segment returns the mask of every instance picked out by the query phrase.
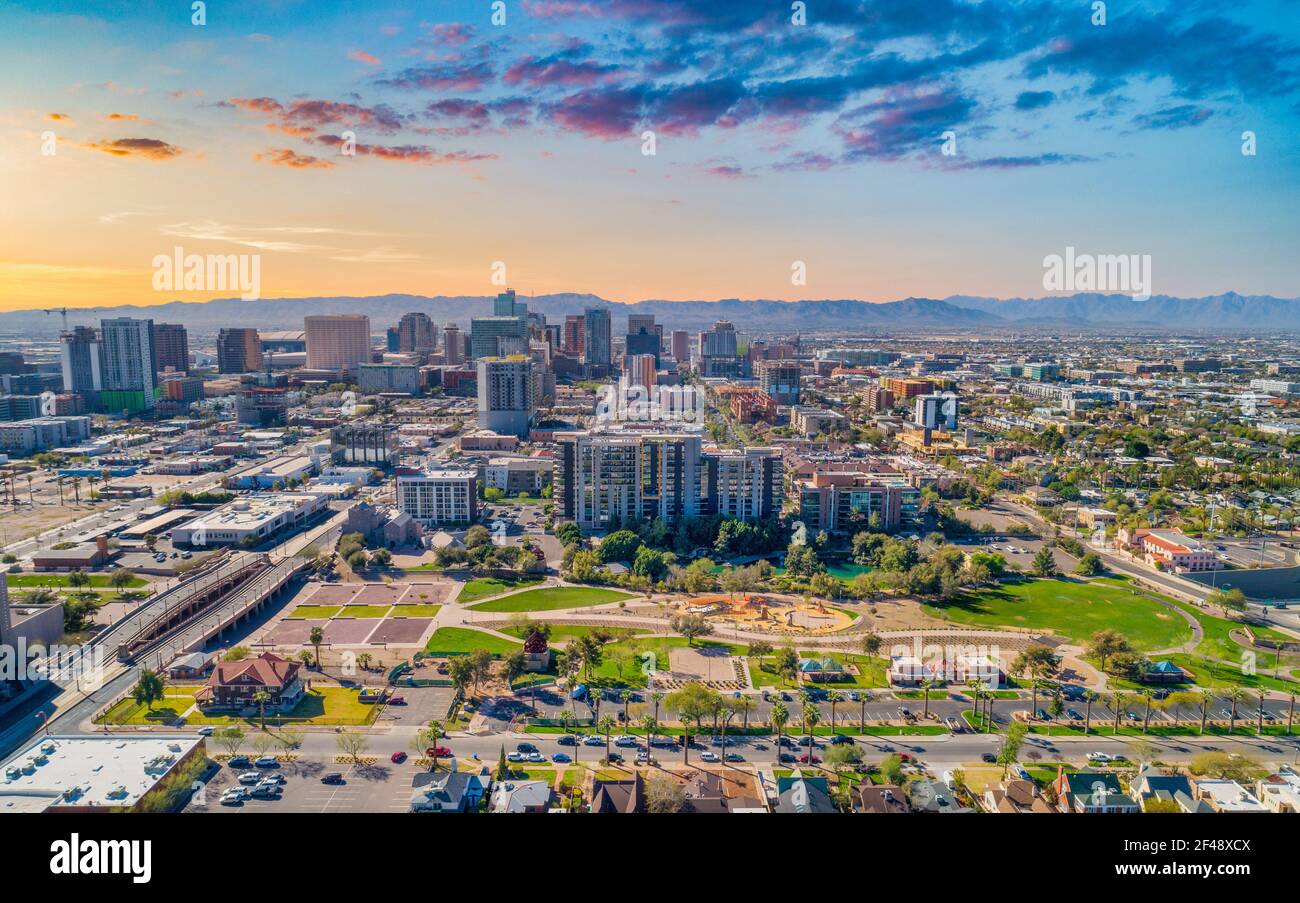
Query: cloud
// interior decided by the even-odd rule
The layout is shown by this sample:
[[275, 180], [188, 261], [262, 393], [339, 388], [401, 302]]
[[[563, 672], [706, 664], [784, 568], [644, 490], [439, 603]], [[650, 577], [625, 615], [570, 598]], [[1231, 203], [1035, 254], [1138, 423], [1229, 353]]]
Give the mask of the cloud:
[[1213, 115], [1213, 111], [1207, 108], [1191, 104], [1164, 107], [1147, 114], [1141, 114], [1133, 117], [1132, 122], [1138, 129], [1149, 130], [1175, 130], [1200, 125]]
[[460, 46], [471, 40], [476, 32], [473, 26], [462, 23], [440, 23], [434, 25], [429, 31], [430, 36], [436, 44], [448, 46]]
[[[440, 152], [430, 147], [415, 145], [386, 146], [357, 143], [355, 147], [356, 156], [369, 156], [388, 161], [426, 165], [466, 164], [498, 159], [496, 154], [459, 151]], [[319, 135], [314, 140], [318, 143], [336, 148], [343, 143], [343, 138], [335, 135]]]
[[381, 65], [381, 60], [368, 52], [360, 50], [354, 50], [348, 53], [348, 58], [356, 61], [375, 66]]
[[1080, 155], [1049, 152], [1037, 154], [1018, 156], [996, 156], [987, 158], [963, 160], [957, 157], [953, 162], [945, 164], [945, 168], [953, 170], [978, 170], [983, 169], [1008, 170], [1032, 168], [1079, 163], [1094, 162], [1096, 158]]
[[58, 122], [72, 122], [70, 114], [58, 113], [47, 113], [46, 118], [51, 121]]
[[256, 154], [254, 159], [267, 162], [273, 165], [299, 169], [316, 168], [320, 169], [334, 167], [334, 162], [310, 155], [302, 154], [290, 148], [272, 148], [262, 153]]
[[376, 85], [406, 90], [477, 91], [493, 79], [494, 73], [490, 65], [483, 61], [475, 62], [451, 61], [407, 68], [390, 77], [376, 79]]
[[588, 85], [611, 78], [619, 72], [620, 66], [600, 64], [590, 59], [578, 61], [557, 57], [541, 58], [534, 56], [526, 56], [507, 69], [503, 76], [503, 82], [513, 85], [523, 83], [533, 87], [556, 85], [569, 86]]
[[1053, 91], [1027, 91], [1019, 94], [1014, 105], [1017, 110], [1028, 111], [1047, 107], [1057, 98]]
[[312, 134], [325, 126], [343, 125], [371, 129], [384, 134], [391, 134], [400, 130], [405, 122], [404, 117], [386, 105], [364, 106], [360, 104], [319, 99], [298, 99], [286, 105], [271, 97], [233, 98], [227, 103], [233, 107], [265, 116], [273, 127], [285, 133], [299, 136]]
[[842, 138], [846, 159], [882, 158], [897, 159], [927, 148], [937, 149], [944, 131], [953, 129], [969, 121], [977, 107], [975, 101], [953, 89], [926, 90], [907, 88], [847, 112], [838, 119], [833, 128]]
[[118, 157], [134, 157], [152, 160], [167, 160], [185, 154], [184, 150], [160, 139], [146, 138], [124, 138], [113, 140], [104, 140], [86, 143], [84, 147]]

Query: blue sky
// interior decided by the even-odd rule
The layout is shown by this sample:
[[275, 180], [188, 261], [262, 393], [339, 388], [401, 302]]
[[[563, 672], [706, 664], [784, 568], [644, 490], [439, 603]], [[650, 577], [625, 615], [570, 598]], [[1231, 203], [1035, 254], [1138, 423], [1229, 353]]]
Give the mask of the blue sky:
[[[1300, 106], [1300, 21], [1291, 2], [1107, 4], [1105, 25], [1095, 25], [1091, 3], [808, 0], [805, 25], [792, 23], [792, 4], [729, 0], [505, 0], [505, 25], [494, 24], [491, 1], [418, 3], [209, 2], [200, 28], [186, 3], [9, 3], [0, 9], [0, 119], [7, 127], [0, 163], [11, 178], [0, 272], [5, 307], [159, 299], [148, 297], [148, 261], [178, 244], [203, 253], [263, 253], [264, 294], [491, 293], [491, 264], [502, 261], [520, 291], [592, 291], [617, 300], [749, 297], [1041, 296], [1042, 258], [1072, 245], [1083, 252], [1151, 254], [1155, 293], [1202, 295], [1228, 291], [1300, 295], [1296, 257]], [[1259, 153], [1244, 157], [1241, 134], [1255, 132]], [[46, 134], [57, 136], [57, 155], [36, 152]], [[806, 264], [807, 284], [791, 284], [793, 262]], [[346, 131], [356, 135], [356, 156], [340, 154]], [[655, 155], [643, 154], [645, 131], [655, 132]], [[955, 136], [955, 154], [943, 154], [943, 134]]]

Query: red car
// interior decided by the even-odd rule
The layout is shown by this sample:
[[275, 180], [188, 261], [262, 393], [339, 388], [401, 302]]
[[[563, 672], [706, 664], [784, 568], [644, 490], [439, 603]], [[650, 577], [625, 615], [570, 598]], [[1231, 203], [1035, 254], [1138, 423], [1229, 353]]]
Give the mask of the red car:
[[400, 764], [407, 759], [407, 754], [402, 751], [392, 753], [391, 760], [394, 764]]
[[403, 696], [392, 696], [388, 701], [387, 704], [391, 706], [401, 706], [407, 704]]
[[449, 757], [453, 754], [450, 749], [444, 746], [428, 747], [425, 752], [426, 756], [431, 758], [436, 757]]
[[821, 758], [815, 755], [808, 755], [806, 754], [799, 757], [799, 762], [803, 764], [819, 764], [823, 761]]

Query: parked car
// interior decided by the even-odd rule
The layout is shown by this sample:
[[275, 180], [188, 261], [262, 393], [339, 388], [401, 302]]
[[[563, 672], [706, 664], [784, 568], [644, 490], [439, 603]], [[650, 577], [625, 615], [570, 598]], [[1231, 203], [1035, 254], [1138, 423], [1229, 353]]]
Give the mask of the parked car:
[[394, 706], [402, 706], [406, 705], [406, 701], [403, 696], [396, 695], [387, 700], [387, 705]]
[[246, 768], [252, 763], [249, 757], [245, 755], [237, 755], [230, 758], [227, 763], [228, 766], [233, 769], [238, 768]]
[[526, 759], [529, 763], [537, 764], [544, 763], [548, 760], [539, 752], [534, 752], [527, 754]]
[[320, 780], [321, 784], [340, 785], [345, 783], [342, 773], [338, 772], [330, 772], [323, 775]]
[[649, 764], [653, 761], [648, 750], [638, 750], [635, 758], [638, 764]]
[[558, 764], [570, 763], [573, 759], [566, 753], [562, 752], [558, 752], [552, 755], [552, 761]]
[[437, 757], [449, 757], [452, 755], [452, 751], [448, 747], [442, 746], [436, 746], [432, 747], [426, 748], [425, 755], [430, 758]]
[[620, 747], [633, 747], [638, 745], [638, 741], [636, 737], [627, 735], [622, 735], [614, 739], [614, 745]]
[[799, 757], [799, 762], [802, 764], [820, 764], [823, 760], [814, 754], [810, 755], [806, 754]]
[[604, 738], [598, 735], [588, 735], [583, 740], [583, 745], [590, 746], [604, 746], [605, 742]]
[[993, 753], [989, 752], [981, 753], [981, 761], [991, 764], [996, 762], [996, 757]]
[[254, 771], [248, 771], [238, 776], [238, 783], [245, 785], [254, 785], [260, 782], [262, 776], [260, 772]]
[[525, 754], [538, 752], [538, 748], [534, 744], [526, 742], [517, 743], [516, 751]]
[[721, 761], [721, 758], [718, 754], [711, 751], [703, 752], [700, 757], [702, 761], [709, 763], [716, 763]]
[[198, 729], [196, 733], [200, 736], [204, 736], [205, 737], [213, 735], [215, 728], [211, 726], [203, 726]]
[[246, 792], [241, 788], [231, 788], [223, 792], [219, 800], [220, 804], [228, 806], [241, 805], [247, 797]]
[[252, 797], [258, 799], [278, 799], [282, 793], [282, 789], [280, 785], [271, 783], [259, 783], [251, 792]]
[[577, 739], [572, 735], [566, 735], [568, 734], [558, 737], [556, 742], [560, 745], [565, 746], [573, 746], [577, 745]]
[[507, 761], [514, 763], [521, 763], [525, 761], [525, 755], [516, 751], [509, 753], [506, 757]]
[[277, 768], [280, 764], [277, 757], [268, 755], [257, 758], [254, 762], [255, 765], [260, 768]]
[[832, 736], [831, 741], [830, 740], [831, 745], [853, 744], [854, 740], [851, 736], [843, 734], [836, 734]]
[[727, 752], [724, 758], [726, 762], [745, 762], [744, 757], [740, 754], [733, 752]]
[[408, 755], [403, 751], [396, 751], [391, 756], [391, 761], [395, 764], [400, 764], [406, 761]]
[[1066, 713], [1069, 718], [1074, 721], [1083, 720], [1083, 716], [1075, 709], [1069, 708]]

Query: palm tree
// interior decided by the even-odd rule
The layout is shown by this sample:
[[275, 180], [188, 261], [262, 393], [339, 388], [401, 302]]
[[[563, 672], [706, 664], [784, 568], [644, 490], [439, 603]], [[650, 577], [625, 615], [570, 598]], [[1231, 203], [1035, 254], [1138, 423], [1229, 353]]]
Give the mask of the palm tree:
[[869, 690], [862, 690], [860, 697], [860, 727], [864, 736], [866, 732], [866, 707], [871, 694]]
[[931, 690], [939, 683], [931, 678], [927, 678], [921, 681], [921, 688], [923, 692], [923, 699], [924, 703], [923, 710], [923, 719], [928, 720], [929, 714], [929, 695]]
[[820, 714], [815, 704], [807, 703], [802, 707], [801, 718], [804, 726], [805, 734], [809, 738], [808, 757], [811, 765], [814, 752], [812, 730], [816, 726], [820, 719]]
[[315, 666], [317, 670], [321, 670], [321, 662], [320, 649], [324, 636], [323, 630], [319, 625], [311, 628], [309, 635], [309, 642], [314, 647], [315, 653]]
[[842, 694], [837, 690], [832, 689], [828, 692], [827, 699], [830, 704], [831, 710], [831, 726], [832, 734], [836, 733], [836, 708], [838, 703], [842, 702], [844, 698]]
[[1290, 704], [1288, 714], [1287, 730], [1286, 732], [1289, 737], [1291, 735], [1294, 718], [1295, 707], [1297, 695], [1293, 690], [1289, 694]]
[[433, 750], [430, 754], [431, 762], [431, 771], [437, 771], [437, 760], [438, 756], [437, 751], [442, 731], [443, 725], [441, 721], [433, 720], [428, 723], [425, 733], [425, 735], [428, 740], [428, 749]]
[[579, 759], [579, 752], [581, 744], [576, 734], [573, 733], [577, 718], [575, 714], [571, 711], [562, 709], [557, 713], [565, 733], [573, 736], [574, 744], [573, 762], [576, 765]]
[[654, 717], [657, 721], [659, 716], [660, 706], [665, 697], [665, 694], [655, 690], [650, 696], [654, 706]]
[[1266, 697], [1266, 693], [1261, 689], [1257, 694], [1257, 735], [1262, 737], [1263, 731], [1264, 707]]
[[777, 752], [779, 757], [780, 753], [782, 733], [784, 726], [788, 723], [790, 715], [788, 708], [783, 702], [777, 702], [770, 710], [769, 717], [777, 736]]
[[633, 698], [634, 694], [629, 690], [625, 690], [621, 692], [620, 698], [623, 704], [623, 721], [630, 724], [628, 714], [628, 707]]
[[640, 720], [640, 726], [646, 731], [647, 737], [647, 755], [653, 745], [653, 738], [658, 725], [656, 717], [646, 714]]
[[1153, 692], [1147, 689], [1139, 690], [1139, 696], [1144, 700], [1145, 704], [1143, 727], [1142, 731], [1144, 735], [1148, 732], [1150, 718], [1153, 706], [1155, 703]]
[[1127, 704], [1128, 698], [1126, 694], [1121, 691], [1115, 691], [1112, 695], [1112, 703], [1114, 711], [1114, 734], [1118, 735], [1120, 727], [1120, 723], [1121, 713]]
[[605, 761], [609, 762], [610, 752], [611, 736], [613, 729], [617, 728], [617, 723], [613, 717], [609, 715], [604, 715], [594, 726], [597, 730], [605, 735], [606, 747], [606, 754]]
[[1085, 726], [1084, 735], [1090, 734], [1090, 725], [1091, 709], [1095, 701], [1100, 698], [1098, 693], [1090, 690], [1085, 690], [1083, 696], [1086, 704], [1085, 721]]
[[265, 716], [265, 707], [272, 697], [265, 689], [254, 692], [252, 699], [259, 706], [260, 728], [264, 732], [266, 729]]
[[1246, 700], [1250, 697], [1243, 688], [1236, 686], [1228, 690], [1225, 694], [1231, 705], [1229, 735], [1235, 732], [1235, 723], [1237, 719], [1238, 705]]

